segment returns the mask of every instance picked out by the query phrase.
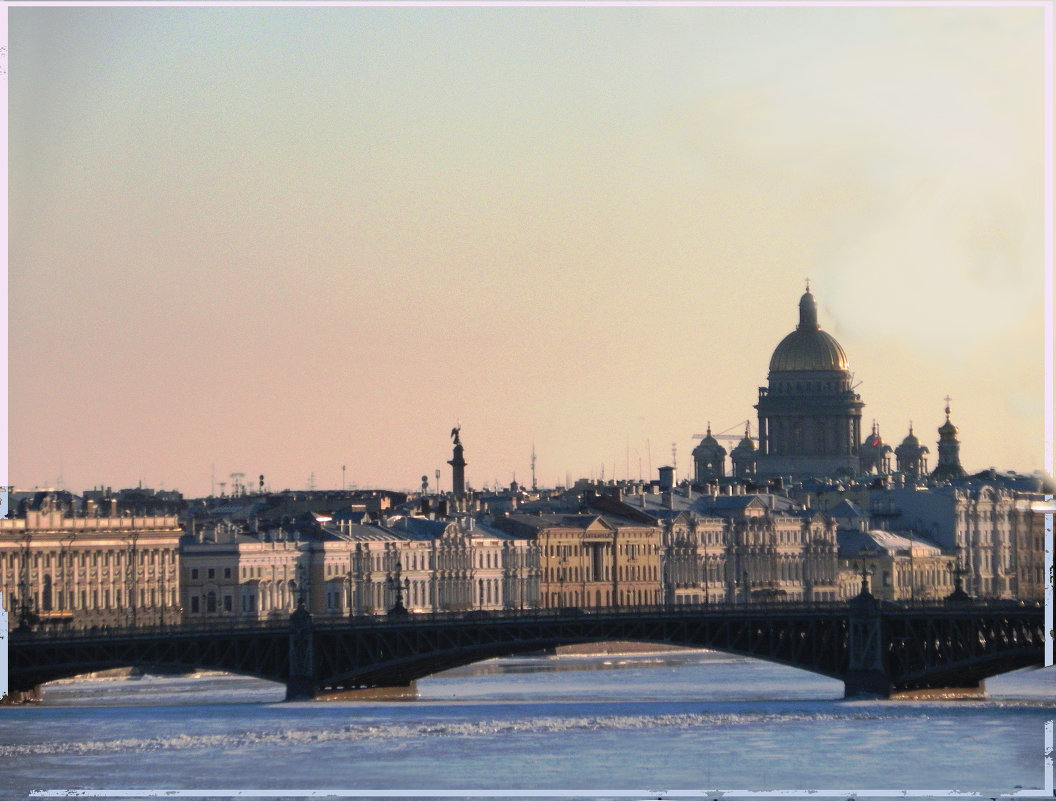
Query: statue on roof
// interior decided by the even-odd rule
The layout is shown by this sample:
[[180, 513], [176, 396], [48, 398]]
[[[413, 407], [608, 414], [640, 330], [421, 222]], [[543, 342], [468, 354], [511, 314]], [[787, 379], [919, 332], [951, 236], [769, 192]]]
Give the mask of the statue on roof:
[[455, 445], [459, 445], [461, 444], [459, 435], [460, 431], [460, 424], [451, 430], [451, 436]]

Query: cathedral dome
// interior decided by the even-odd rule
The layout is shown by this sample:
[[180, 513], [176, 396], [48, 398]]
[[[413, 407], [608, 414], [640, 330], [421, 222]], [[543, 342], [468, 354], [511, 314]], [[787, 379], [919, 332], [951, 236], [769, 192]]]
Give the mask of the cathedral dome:
[[848, 366], [846, 354], [837, 341], [830, 335], [819, 328], [817, 321], [817, 307], [813, 295], [808, 291], [800, 299], [800, 322], [796, 329], [785, 337], [776, 348], [771, 359], [769, 368], [771, 372], [832, 371], [845, 371]]

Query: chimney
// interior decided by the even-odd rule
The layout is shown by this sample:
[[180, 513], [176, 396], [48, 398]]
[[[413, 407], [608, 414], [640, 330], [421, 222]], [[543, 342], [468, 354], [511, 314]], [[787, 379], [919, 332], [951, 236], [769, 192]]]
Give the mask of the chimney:
[[671, 466], [659, 467], [659, 481], [660, 489], [666, 491], [673, 490], [677, 482], [675, 468]]
[[663, 493], [662, 499], [664, 508], [671, 510], [675, 509], [674, 508], [674, 495], [672, 491], [667, 491]]

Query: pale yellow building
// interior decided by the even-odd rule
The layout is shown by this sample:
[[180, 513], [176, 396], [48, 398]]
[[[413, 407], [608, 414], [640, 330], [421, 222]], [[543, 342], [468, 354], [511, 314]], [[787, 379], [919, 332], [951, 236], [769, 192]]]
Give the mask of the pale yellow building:
[[178, 561], [178, 546], [182, 530], [175, 516], [137, 517], [87, 514], [75, 516], [43, 499], [38, 509], [27, 510], [22, 518], [0, 519], [0, 588], [12, 628], [23, 622], [42, 627], [55, 626], [83, 628], [173, 624], [181, 618]]

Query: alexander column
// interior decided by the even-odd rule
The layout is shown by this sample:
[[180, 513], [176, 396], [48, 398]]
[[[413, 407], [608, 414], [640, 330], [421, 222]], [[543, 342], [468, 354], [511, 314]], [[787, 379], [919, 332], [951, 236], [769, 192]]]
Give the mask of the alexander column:
[[451, 430], [451, 434], [454, 444], [452, 460], [448, 460], [448, 464], [452, 466], [452, 493], [455, 498], [463, 497], [465, 494], [465, 470], [466, 462], [463, 456], [463, 446], [460, 440], [460, 424]]

